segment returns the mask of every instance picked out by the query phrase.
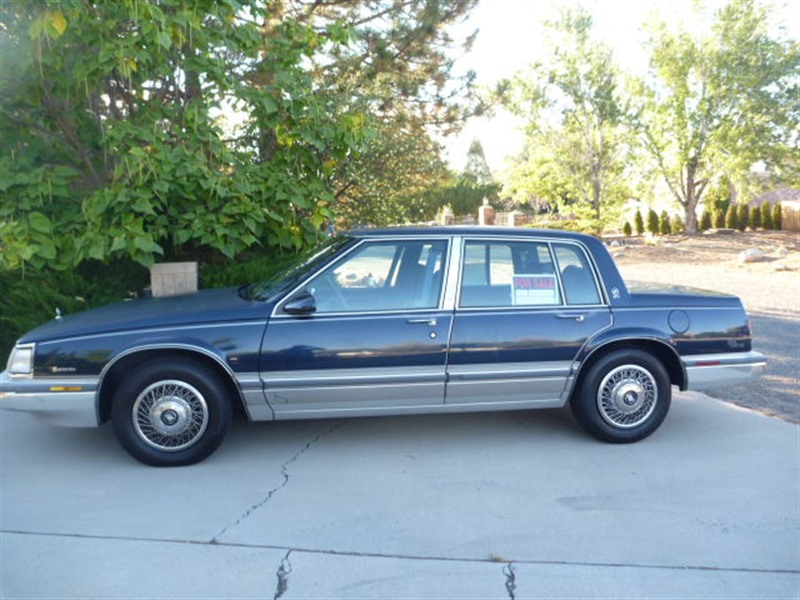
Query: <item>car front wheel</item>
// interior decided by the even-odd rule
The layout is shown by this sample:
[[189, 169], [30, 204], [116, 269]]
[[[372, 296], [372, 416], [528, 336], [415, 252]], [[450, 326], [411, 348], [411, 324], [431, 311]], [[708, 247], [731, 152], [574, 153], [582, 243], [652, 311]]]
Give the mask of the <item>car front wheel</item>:
[[196, 463], [210, 455], [221, 443], [230, 425], [232, 412], [223, 381], [215, 371], [198, 363], [184, 360], [160, 360], [146, 363], [137, 368], [118, 388], [112, 408], [113, 429], [121, 445], [137, 460], [153, 466], [178, 466]]
[[575, 417], [584, 428], [600, 440], [616, 443], [625, 443], [638, 441], [650, 435], [660, 426], [667, 414], [671, 401], [671, 385], [669, 377], [662, 363], [650, 353], [632, 349], [613, 351], [601, 358], [590, 367], [580, 387], [574, 394], [570, 404]]

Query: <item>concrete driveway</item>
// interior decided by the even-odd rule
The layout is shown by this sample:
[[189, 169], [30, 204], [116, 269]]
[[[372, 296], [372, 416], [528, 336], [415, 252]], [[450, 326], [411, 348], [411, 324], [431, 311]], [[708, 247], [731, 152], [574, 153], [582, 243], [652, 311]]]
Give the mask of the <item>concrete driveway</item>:
[[177, 469], [153, 469], [134, 462], [117, 446], [110, 429], [74, 430], [51, 428], [21, 414], [0, 413], [1, 486], [1, 597], [338, 598], [587, 598], [798, 598], [800, 594], [800, 426], [748, 412], [695, 393], [678, 394], [666, 423], [653, 437], [634, 445], [616, 446], [597, 442], [581, 432], [566, 411], [549, 411], [259, 424], [237, 423], [219, 451], [203, 464]]

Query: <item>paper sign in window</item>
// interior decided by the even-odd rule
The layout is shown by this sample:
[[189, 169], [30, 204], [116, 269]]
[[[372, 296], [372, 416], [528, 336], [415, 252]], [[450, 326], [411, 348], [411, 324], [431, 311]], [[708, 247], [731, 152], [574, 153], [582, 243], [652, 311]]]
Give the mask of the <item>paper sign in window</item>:
[[512, 282], [512, 293], [513, 305], [520, 306], [553, 305], [558, 303], [558, 294], [556, 281], [554, 275], [538, 274], [533, 275], [514, 275]]

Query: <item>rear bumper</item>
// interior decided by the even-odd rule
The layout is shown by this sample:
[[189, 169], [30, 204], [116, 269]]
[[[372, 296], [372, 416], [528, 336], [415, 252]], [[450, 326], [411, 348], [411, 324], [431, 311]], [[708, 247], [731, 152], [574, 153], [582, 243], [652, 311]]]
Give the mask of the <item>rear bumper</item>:
[[99, 425], [96, 402], [96, 393], [99, 379], [73, 378], [63, 378], [41, 379], [12, 377], [5, 371], [0, 374], [0, 409], [12, 411], [27, 412], [42, 420], [55, 425], [78, 427], [94, 427]]
[[687, 374], [688, 383], [687, 390], [698, 390], [746, 383], [757, 379], [764, 371], [766, 364], [765, 356], [757, 352], [731, 353], [699, 355], [683, 357], [682, 361]]

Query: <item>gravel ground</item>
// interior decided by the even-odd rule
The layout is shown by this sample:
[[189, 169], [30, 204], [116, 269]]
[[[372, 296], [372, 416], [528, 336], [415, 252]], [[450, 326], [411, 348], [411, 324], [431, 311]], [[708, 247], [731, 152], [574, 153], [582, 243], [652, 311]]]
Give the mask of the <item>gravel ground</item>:
[[[657, 240], [655, 244], [641, 240], [627, 241], [611, 250], [626, 280], [678, 284], [735, 294], [742, 299], [750, 316], [754, 334], [754, 349], [765, 354], [768, 359], [767, 369], [761, 379], [751, 384], [708, 390], [709, 395], [800, 424], [800, 234], [793, 232], [738, 233], [689, 236], [672, 236]], [[765, 260], [755, 263], [739, 264], [738, 253], [751, 248], [758, 248], [766, 253]]]

